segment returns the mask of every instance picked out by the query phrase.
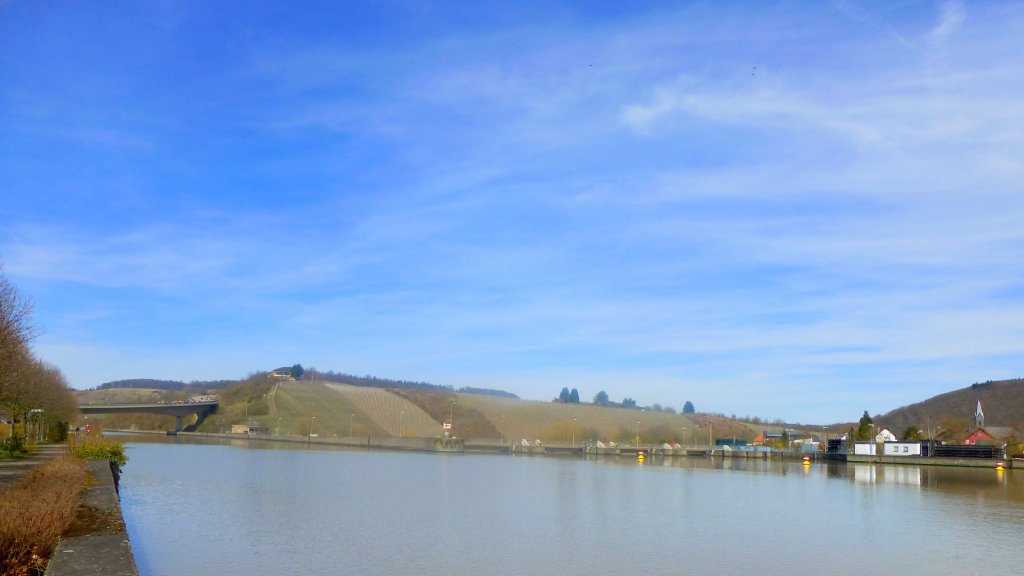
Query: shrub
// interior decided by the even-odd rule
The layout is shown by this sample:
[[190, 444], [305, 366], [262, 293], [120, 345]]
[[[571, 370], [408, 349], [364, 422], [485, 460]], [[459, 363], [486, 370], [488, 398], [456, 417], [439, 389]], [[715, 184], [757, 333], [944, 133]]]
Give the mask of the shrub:
[[47, 441], [51, 443], [62, 443], [68, 438], [68, 423], [63, 421], [58, 421], [47, 430]]
[[15, 435], [13, 436], [4, 437], [0, 442], [0, 451], [7, 452], [10, 457], [14, 457], [18, 453], [26, 453], [26, 448], [23, 436]]
[[0, 574], [41, 574], [49, 557], [52, 553], [60, 536], [71, 524], [74, 518], [85, 476], [85, 465], [80, 461], [67, 455], [40, 465], [24, 475], [18, 483], [5, 491], [0, 498]]
[[70, 445], [71, 453], [76, 457], [82, 460], [106, 460], [121, 468], [127, 463], [128, 458], [124, 451], [124, 447], [122, 443], [97, 435], [90, 434], [80, 438], [72, 438]]

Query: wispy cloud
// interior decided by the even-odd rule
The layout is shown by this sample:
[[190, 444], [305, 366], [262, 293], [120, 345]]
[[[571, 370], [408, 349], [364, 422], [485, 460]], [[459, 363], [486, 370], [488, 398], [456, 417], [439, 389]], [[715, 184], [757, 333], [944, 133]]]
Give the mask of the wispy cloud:
[[[17, 195], [0, 209], [7, 272], [39, 292], [41, 318], [53, 328], [38, 345], [67, 362], [79, 384], [130, 376], [226, 377], [260, 366], [298, 361], [328, 369], [458, 384], [507, 387], [526, 397], [546, 398], [563, 385], [678, 406], [688, 398], [704, 409], [806, 419], [842, 418], [852, 403], [875, 412], [977, 379], [1019, 375], [1024, 312], [1016, 296], [1024, 285], [1024, 199], [1018, 188], [1024, 173], [1024, 74], [1012, 53], [1024, 15], [1006, 6], [944, 4], [938, 7], [839, 4], [795, 9], [750, 7], [734, 13], [705, 5], [611, 17], [594, 7], [567, 9], [541, 23], [526, 15], [496, 20], [472, 10], [473, 26], [437, 21], [406, 36], [306, 34], [309, 22], [253, 22], [244, 34], [228, 26], [216, 40], [242, 46], [203, 63], [169, 96], [161, 79], [116, 74], [100, 105], [134, 94], [124, 115], [91, 116], [68, 103], [68, 127], [81, 135], [71, 155], [53, 153], [61, 122], [22, 123], [26, 139], [0, 162]], [[190, 46], [194, 15], [175, 11], [159, 32]], [[59, 95], [37, 101], [41, 118], [61, 118]], [[70, 205], [46, 211], [29, 191]], [[113, 374], [109, 367], [123, 364], [138, 374]], [[61, 171], [34, 169], [47, 159]]]
[[929, 35], [934, 42], [944, 42], [960, 28], [966, 18], [966, 12], [963, 5], [957, 0], [950, 0], [942, 3], [938, 22]]

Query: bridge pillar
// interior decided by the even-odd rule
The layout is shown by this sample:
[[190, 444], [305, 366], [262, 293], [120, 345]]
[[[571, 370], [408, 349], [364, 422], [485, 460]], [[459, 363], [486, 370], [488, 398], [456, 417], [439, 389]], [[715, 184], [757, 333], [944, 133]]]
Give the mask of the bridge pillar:
[[175, 431], [179, 433], [182, 429], [183, 417], [179, 415], [175, 417], [176, 419]]

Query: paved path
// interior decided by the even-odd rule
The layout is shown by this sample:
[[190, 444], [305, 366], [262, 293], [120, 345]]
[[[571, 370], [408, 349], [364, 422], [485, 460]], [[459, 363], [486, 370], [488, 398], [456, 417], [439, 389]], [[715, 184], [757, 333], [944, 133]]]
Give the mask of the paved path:
[[44, 445], [36, 446], [32, 455], [22, 459], [0, 460], [0, 489], [4, 489], [17, 482], [19, 478], [29, 470], [42, 463], [57, 457], [67, 451], [67, 446], [63, 444], [50, 444]]

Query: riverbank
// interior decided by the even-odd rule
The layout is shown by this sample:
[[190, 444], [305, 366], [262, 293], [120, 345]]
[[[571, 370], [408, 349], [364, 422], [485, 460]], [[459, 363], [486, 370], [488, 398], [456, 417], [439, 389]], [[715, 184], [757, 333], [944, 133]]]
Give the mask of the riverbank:
[[46, 576], [139, 576], [125, 526], [112, 467], [109, 461], [91, 461], [86, 463], [90, 478], [72, 528], [61, 539], [47, 567]]
[[[566, 457], [610, 456], [635, 459], [642, 453], [645, 459], [680, 458], [698, 458], [799, 461], [807, 459], [812, 462], [827, 460], [854, 463], [899, 464], [903, 465], [994, 468], [1000, 461], [1007, 470], [1015, 465], [1013, 460], [987, 460], [956, 458], [898, 457], [889, 456], [831, 455], [793, 451], [743, 451], [704, 447], [608, 446], [551, 443], [538, 445], [495, 441], [450, 439], [455, 441], [455, 446], [445, 450], [439, 443], [440, 438], [356, 436], [325, 437], [257, 435], [218, 433], [179, 432], [177, 436], [199, 438], [220, 439], [243, 442], [279, 442], [317, 446], [334, 446], [352, 448], [432, 452], [457, 452]], [[119, 430], [114, 432], [166, 435], [163, 431], [137, 431]], [[1018, 467], [1024, 468], [1024, 461], [1015, 461]]]

